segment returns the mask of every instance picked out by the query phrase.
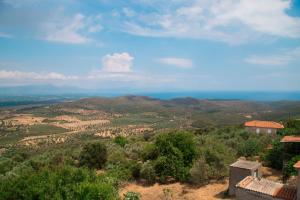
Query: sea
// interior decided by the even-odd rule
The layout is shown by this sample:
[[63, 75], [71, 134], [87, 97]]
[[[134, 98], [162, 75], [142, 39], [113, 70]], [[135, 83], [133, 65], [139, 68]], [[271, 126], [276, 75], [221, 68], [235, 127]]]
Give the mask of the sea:
[[198, 92], [172, 92], [150, 93], [137, 93], [133, 95], [136, 95], [149, 96], [149, 97], [161, 99], [167, 99], [180, 98], [189, 97], [201, 99], [205, 99], [226, 100], [242, 100], [265, 101], [279, 101], [290, 100], [295, 101], [300, 100], [300, 91], [284, 91], [280, 92], [262, 91], [200, 91]]

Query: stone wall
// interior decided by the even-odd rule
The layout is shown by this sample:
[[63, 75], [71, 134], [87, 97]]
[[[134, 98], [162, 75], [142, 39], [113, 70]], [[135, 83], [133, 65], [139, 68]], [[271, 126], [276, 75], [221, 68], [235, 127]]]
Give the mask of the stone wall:
[[[268, 134], [275, 135], [277, 133], [277, 129], [271, 128], [267, 128], [251, 127], [246, 127], [246, 131], [247, 130], [254, 133], [263, 134]], [[258, 130], [259, 128], [259, 132]]]
[[230, 167], [230, 171], [229, 182], [230, 183], [229, 188], [229, 195], [235, 195], [236, 185], [237, 184], [246, 177], [248, 176], [252, 176], [252, 174], [251, 170], [247, 169], [238, 168], [234, 167]]

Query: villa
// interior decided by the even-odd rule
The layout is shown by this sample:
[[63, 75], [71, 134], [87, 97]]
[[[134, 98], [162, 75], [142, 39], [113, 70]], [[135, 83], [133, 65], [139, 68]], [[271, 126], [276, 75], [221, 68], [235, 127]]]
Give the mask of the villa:
[[278, 129], [283, 129], [284, 127], [281, 123], [270, 121], [264, 121], [255, 120], [246, 122], [245, 123], [244, 125], [246, 129], [247, 130], [251, 132], [258, 133], [276, 134]]

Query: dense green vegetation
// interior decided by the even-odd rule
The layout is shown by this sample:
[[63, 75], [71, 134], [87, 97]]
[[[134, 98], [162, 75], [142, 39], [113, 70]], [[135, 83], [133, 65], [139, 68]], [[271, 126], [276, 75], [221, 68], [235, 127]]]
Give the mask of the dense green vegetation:
[[103, 176], [96, 176], [95, 172], [82, 168], [69, 167], [65, 167], [50, 169], [42, 169], [32, 174], [28, 173], [21, 173], [16, 176], [13, 175], [3, 178], [0, 184], [1, 190], [0, 199], [71, 199], [113, 199], [117, 198], [117, 191], [113, 184], [107, 181], [107, 177]]
[[284, 179], [288, 178], [289, 176], [296, 175], [297, 173], [293, 166], [296, 162], [300, 160], [300, 144], [298, 143], [285, 143], [287, 144], [280, 143], [280, 139], [284, 136], [289, 135], [300, 135], [300, 121], [298, 120], [290, 120], [285, 123], [285, 128], [279, 131], [278, 133], [278, 137], [274, 142], [273, 140], [272, 148], [267, 151], [264, 157], [264, 159], [267, 165], [275, 169], [282, 170]]
[[[4, 153], [0, 160], [0, 199], [114, 199], [118, 199], [118, 188], [123, 181], [142, 180], [149, 184], [156, 182], [164, 183], [175, 180], [197, 184], [202, 184], [214, 179], [222, 179], [228, 176], [228, 167], [238, 156], [257, 156], [263, 153], [263, 149], [271, 142], [271, 137], [249, 133], [238, 127], [217, 129], [203, 129], [196, 131], [173, 131], [155, 135], [133, 136], [126, 138], [118, 137], [114, 139], [88, 139], [83, 146], [73, 146], [71, 152], [65, 145], [62, 151], [53, 147], [48, 151], [38, 153], [23, 149], [11, 149]], [[130, 199], [138, 198], [134, 193], [130, 193], [123, 198]], [[96, 173], [96, 169], [103, 169]]]
[[79, 162], [81, 166], [86, 166], [90, 168], [92, 168], [101, 169], [105, 164], [107, 160], [107, 149], [105, 145], [101, 143], [89, 143], [84, 146], [81, 153], [80, 154], [79, 158]]

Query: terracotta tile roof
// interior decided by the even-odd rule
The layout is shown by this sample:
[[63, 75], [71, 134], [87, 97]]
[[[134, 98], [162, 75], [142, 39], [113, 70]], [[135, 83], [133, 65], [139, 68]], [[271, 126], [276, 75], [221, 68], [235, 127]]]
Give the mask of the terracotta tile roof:
[[283, 187], [278, 189], [274, 194], [273, 196], [277, 198], [283, 199], [286, 200], [292, 200], [296, 199], [296, 195], [297, 191], [295, 187], [289, 186], [283, 186]]
[[296, 162], [298, 163], [295, 163], [293, 167], [297, 169], [300, 169], [300, 161]]
[[253, 182], [254, 178], [253, 176], [248, 176], [245, 178], [237, 184], [237, 187], [246, 188], [247, 188], [248, 185]]
[[245, 169], [256, 169], [262, 166], [261, 165], [261, 164], [257, 162], [251, 161], [241, 160], [239, 160], [229, 166], [234, 167]]
[[270, 121], [265, 121], [253, 120], [255, 121], [251, 121], [245, 122], [244, 126], [245, 125], [247, 127], [255, 127], [266, 128], [270, 128], [281, 129], [285, 127], [281, 124], [276, 122]]
[[255, 192], [273, 197], [282, 198], [280, 199], [289, 200], [294, 200], [296, 196], [296, 188], [291, 186], [287, 186], [280, 183], [275, 182], [265, 179], [258, 179], [252, 176], [247, 176], [247, 177], [237, 184], [236, 187], [239, 188], [251, 191], [251, 192]]
[[300, 142], [300, 136], [284, 136], [281, 140], [281, 142], [290, 143], [288, 142], [292, 143], [295, 142], [293, 143]]

